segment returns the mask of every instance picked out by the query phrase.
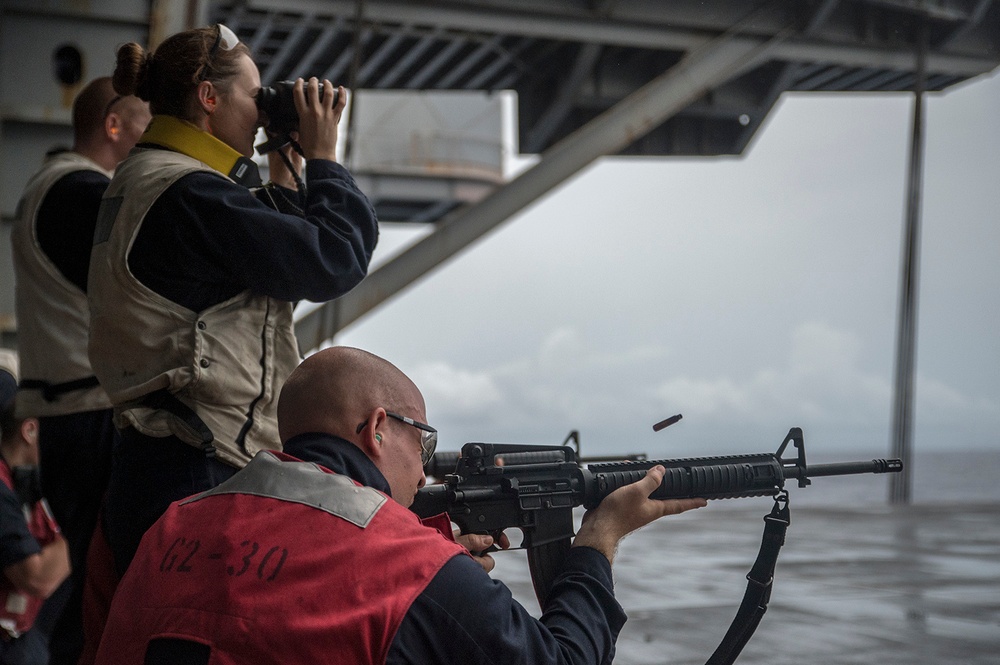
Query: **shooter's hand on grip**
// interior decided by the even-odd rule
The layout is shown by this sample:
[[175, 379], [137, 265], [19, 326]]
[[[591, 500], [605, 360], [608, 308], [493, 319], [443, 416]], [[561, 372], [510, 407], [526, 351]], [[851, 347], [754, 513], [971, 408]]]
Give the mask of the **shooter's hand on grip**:
[[468, 534], [460, 535], [457, 530], [454, 535], [456, 541], [467, 549], [475, 561], [489, 574], [495, 566], [495, 561], [489, 553], [503, 549], [508, 549], [510, 545], [509, 539], [502, 532], [496, 540], [493, 536], [486, 534]]
[[[341, 86], [337, 89], [327, 80], [323, 81], [324, 96], [321, 100], [318, 93], [319, 81], [313, 76], [307, 84], [300, 78], [296, 80], [293, 94], [299, 121], [300, 144], [307, 159], [324, 159], [335, 161], [339, 122], [346, 103], [346, 90]], [[335, 105], [333, 101], [336, 91], [337, 101]]]
[[610, 494], [595, 508], [585, 513], [581, 527], [572, 546], [588, 546], [601, 551], [612, 563], [620, 540], [630, 533], [664, 516], [677, 514], [707, 505], [706, 500], [701, 498], [660, 500], [648, 498], [659, 486], [665, 474], [664, 467], [657, 465], [650, 469], [642, 479], [634, 483], [621, 487]]

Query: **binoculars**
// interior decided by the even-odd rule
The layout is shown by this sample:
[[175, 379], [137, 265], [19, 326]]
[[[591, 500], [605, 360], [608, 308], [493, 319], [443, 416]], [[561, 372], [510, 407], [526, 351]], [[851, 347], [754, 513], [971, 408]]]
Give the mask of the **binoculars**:
[[[270, 86], [261, 88], [258, 92], [256, 98], [257, 107], [265, 117], [266, 121], [265, 127], [274, 138], [257, 147], [258, 152], [262, 154], [280, 147], [288, 143], [289, 139], [288, 135], [299, 128], [299, 118], [294, 102], [293, 93], [294, 81], [279, 81]], [[324, 93], [324, 85], [320, 82], [318, 93], [321, 100]], [[335, 88], [334, 93], [333, 104], [337, 105], [339, 92]]]

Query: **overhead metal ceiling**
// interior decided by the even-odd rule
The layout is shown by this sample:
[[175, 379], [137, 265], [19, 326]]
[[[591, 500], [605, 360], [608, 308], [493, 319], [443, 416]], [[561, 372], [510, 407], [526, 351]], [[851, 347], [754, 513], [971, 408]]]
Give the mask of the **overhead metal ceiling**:
[[[311, 348], [371, 310], [602, 155], [719, 155], [743, 153], [783, 91], [906, 91], [915, 83], [917, 33], [925, 21], [930, 31], [926, 90], [940, 90], [992, 70], [1000, 63], [1000, 7], [992, 0], [233, 0], [50, 0], [4, 0], [0, 5], [3, 72], [0, 100], [3, 146], [16, 155], [69, 125], [70, 88], [55, 88], [44, 57], [21, 58], [20, 53], [41, 54], [73, 34], [96, 71], [112, 66], [108, 43], [136, 37], [146, 29], [152, 45], [177, 30], [210, 22], [226, 22], [251, 47], [265, 83], [314, 74], [359, 89], [516, 91], [520, 151], [542, 153], [538, 165], [472, 206], [456, 207], [455, 200], [421, 201], [407, 209], [411, 221], [434, 222], [431, 234], [372, 273], [352, 292], [296, 323], [304, 348]], [[26, 176], [15, 170], [0, 178], [0, 200], [14, 202]], [[0, 292], [0, 310], [8, 308], [9, 282]]]
[[674, 156], [741, 154], [783, 91], [907, 91], [916, 81], [918, 38], [925, 24], [929, 33], [925, 90], [938, 91], [994, 69], [1000, 62], [1000, 8], [991, 0], [522, 0], [435, 1], [327, 0], [249, 0], [211, 4], [210, 18], [227, 24], [251, 47], [265, 83], [312, 74], [355, 89], [468, 90], [513, 90], [517, 92], [520, 151], [542, 153], [536, 166], [474, 205], [449, 211], [430, 234], [373, 272], [357, 289], [298, 320], [296, 330], [303, 348], [315, 347], [463, 249], [600, 156], [612, 154]]
[[540, 153], [614, 105], [692, 52], [725, 32], [735, 32], [753, 39], [768, 39], [793, 25], [793, 33], [763, 63], [718, 85], [677, 114], [620, 149], [619, 153], [641, 155], [713, 155], [742, 153], [782, 91], [901, 91], [913, 88], [915, 29], [924, 16], [931, 24], [928, 90], [941, 90], [994, 68], [1000, 61], [1000, 9], [990, 0], [786, 0], [763, 2], [723, 0], [559, 0], [542, 2], [518, 0], [391, 2], [372, 0], [250, 0], [211, 4], [211, 20], [227, 23], [250, 46], [265, 82], [314, 75], [358, 89], [489, 90], [513, 89], [518, 93], [520, 150]]

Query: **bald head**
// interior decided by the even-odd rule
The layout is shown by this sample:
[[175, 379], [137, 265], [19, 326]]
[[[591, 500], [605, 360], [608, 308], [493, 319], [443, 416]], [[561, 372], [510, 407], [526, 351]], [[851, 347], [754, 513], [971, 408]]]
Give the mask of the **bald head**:
[[116, 94], [110, 77], [100, 77], [87, 84], [73, 102], [74, 151], [96, 162], [108, 171], [112, 171], [135, 145], [151, 118], [148, 108], [148, 104], [131, 95], [125, 96]]
[[357, 425], [364, 421], [374, 408], [402, 409], [422, 401], [419, 390], [405, 374], [386, 360], [362, 350], [349, 347], [333, 347], [319, 352], [306, 359], [292, 373], [283, 386], [278, 405], [279, 432], [283, 443], [298, 434], [316, 432], [332, 434], [351, 441], [355, 438]]
[[76, 142], [87, 142], [103, 130], [105, 111], [110, 103], [118, 96], [112, 85], [111, 77], [100, 77], [87, 84], [76, 97], [73, 104], [73, 118], [74, 136]]

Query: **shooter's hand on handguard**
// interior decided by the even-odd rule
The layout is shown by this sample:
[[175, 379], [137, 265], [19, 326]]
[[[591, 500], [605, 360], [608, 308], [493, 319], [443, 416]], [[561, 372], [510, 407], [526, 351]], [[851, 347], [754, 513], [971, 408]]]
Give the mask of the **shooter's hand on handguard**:
[[657, 465], [650, 469], [643, 479], [615, 490], [605, 498], [598, 507], [585, 513], [582, 525], [572, 546], [589, 546], [603, 553], [612, 564], [620, 540], [630, 533], [664, 516], [674, 515], [707, 505], [707, 500], [699, 498], [664, 500], [650, 499], [649, 495], [659, 486], [665, 474], [664, 467]]
[[[323, 81], [323, 96], [320, 100], [318, 91], [319, 81], [313, 76], [306, 85], [302, 78], [296, 80], [293, 93], [296, 108], [299, 118], [300, 143], [306, 159], [324, 159], [335, 161], [339, 122], [346, 103], [346, 90], [341, 86], [337, 89], [327, 80]], [[336, 104], [332, 103], [335, 95], [337, 99]]]

